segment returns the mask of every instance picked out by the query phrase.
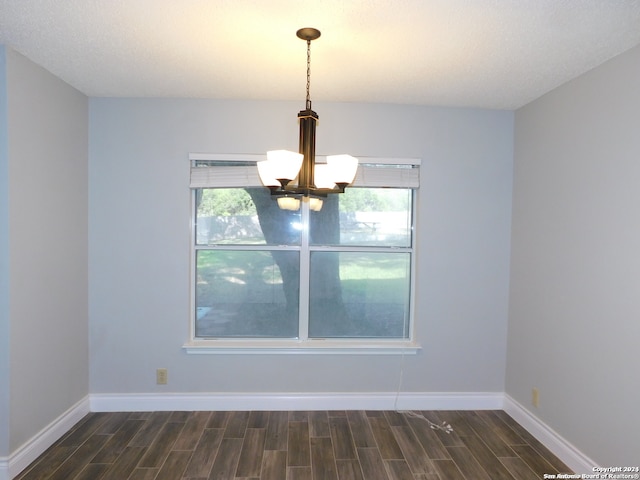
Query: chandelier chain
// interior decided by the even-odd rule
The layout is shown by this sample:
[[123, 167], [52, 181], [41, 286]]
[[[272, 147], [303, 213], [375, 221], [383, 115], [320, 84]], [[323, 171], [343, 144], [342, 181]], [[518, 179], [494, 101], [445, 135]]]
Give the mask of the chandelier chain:
[[310, 97], [310, 50], [311, 40], [307, 40], [307, 70], [306, 93], [306, 107], [307, 111], [312, 109]]

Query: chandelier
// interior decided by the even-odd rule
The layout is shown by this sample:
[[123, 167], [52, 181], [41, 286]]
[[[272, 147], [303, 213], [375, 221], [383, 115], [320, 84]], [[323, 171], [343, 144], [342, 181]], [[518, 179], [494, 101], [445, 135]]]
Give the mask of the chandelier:
[[299, 210], [301, 199], [308, 199], [311, 210], [319, 211], [322, 207], [322, 200], [329, 194], [344, 193], [346, 187], [353, 182], [358, 166], [358, 160], [350, 155], [330, 155], [326, 157], [326, 163], [315, 164], [315, 134], [318, 115], [312, 108], [310, 97], [310, 46], [312, 41], [320, 37], [320, 31], [314, 28], [302, 28], [296, 32], [297, 37], [307, 42], [306, 108], [298, 113], [299, 125], [299, 153], [282, 150], [267, 151], [267, 160], [256, 163], [262, 184], [269, 188], [272, 196], [276, 199], [280, 208], [288, 210]]

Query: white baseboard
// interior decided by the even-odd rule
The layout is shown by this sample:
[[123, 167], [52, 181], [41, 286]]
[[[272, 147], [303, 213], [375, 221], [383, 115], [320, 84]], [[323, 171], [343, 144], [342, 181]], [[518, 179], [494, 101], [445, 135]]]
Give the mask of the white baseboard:
[[597, 463], [590, 459], [569, 442], [507, 394], [504, 394], [504, 410], [515, 420], [569, 467], [576, 473], [591, 473], [593, 468], [597, 466]]
[[186, 411], [209, 410], [221, 411], [230, 410], [391, 410], [440, 410], [447, 409], [466, 410], [503, 409], [503, 392], [485, 392], [475, 393], [462, 392], [460, 393], [402, 393], [398, 396], [394, 393], [281, 393], [273, 394], [227, 393], [159, 394], [90, 394], [91, 411], [103, 412], [124, 411]]
[[41, 454], [75, 425], [79, 421], [90, 412], [90, 406], [89, 397], [85, 397], [57, 418], [28, 441], [20, 447], [6, 459], [0, 458], [0, 480], [8, 480], [14, 478], [31, 463], [38, 458]]
[[186, 411], [211, 410], [218, 411], [241, 410], [461, 410], [486, 410], [503, 409], [575, 472], [590, 472], [597, 464], [508, 395], [501, 392], [469, 392], [437, 393], [402, 393], [398, 396], [394, 393], [288, 393], [268, 394], [230, 393], [154, 394], [92, 394], [73, 406], [21, 447], [9, 457], [0, 457], [0, 480], [10, 480], [26, 467], [89, 412], [140, 411]]

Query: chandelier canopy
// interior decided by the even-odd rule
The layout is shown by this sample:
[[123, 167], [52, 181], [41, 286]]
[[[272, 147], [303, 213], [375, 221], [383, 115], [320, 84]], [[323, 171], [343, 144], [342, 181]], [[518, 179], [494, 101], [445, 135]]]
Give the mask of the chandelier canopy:
[[277, 199], [279, 207], [283, 209], [298, 210], [301, 198], [310, 198], [310, 209], [321, 210], [323, 198], [332, 193], [343, 193], [346, 187], [353, 182], [358, 166], [358, 160], [350, 155], [329, 155], [325, 164], [315, 164], [315, 134], [318, 115], [312, 108], [310, 97], [310, 46], [312, 41], [320, 37], [320, 31], [314, 28], [302, 28], [295, 34], [301, 39], [307, 41], [307, 73], [305, 109], [298, 113], [299, 125], [299, 153], [282, 150], [267, 151], [267, 160], [256, 163], [262, 184], [269, 188], [273, 197]]

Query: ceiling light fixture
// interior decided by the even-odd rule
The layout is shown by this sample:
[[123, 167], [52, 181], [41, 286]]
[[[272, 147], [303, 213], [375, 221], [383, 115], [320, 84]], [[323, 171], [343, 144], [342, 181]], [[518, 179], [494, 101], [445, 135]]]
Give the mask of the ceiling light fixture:
[[310, 98], [310, 46], [312, 41], [320, 37], [320, 31], [314, 28], [302, 28], [295, 33], [298, 37], [307, 42], [307, 73], [305, 109], [298, 113], [299, 125], [299, 153], [283, 150], [267, 151], [267, 160], [256, 163], [262, 184], [270, 189], [272, 197], [276, 198], [281, 209], [298, 210], [301, 198], [309, 199], [311, 209], [317, 211], [322, 208], [322, 200], [327, 194], [344, 193], [346, 187], [352, 183], [355, 177], [359, 160], [349, 155], [329, 155], [325, 164], [315, 164], [315, 140], [316, 124], [319, 118], [316, 112], [312, 110], [312, 104]]

